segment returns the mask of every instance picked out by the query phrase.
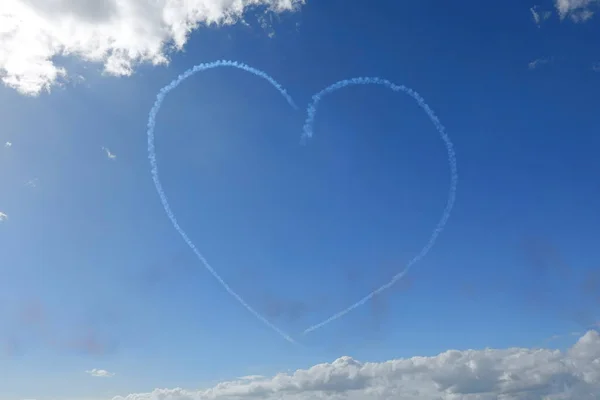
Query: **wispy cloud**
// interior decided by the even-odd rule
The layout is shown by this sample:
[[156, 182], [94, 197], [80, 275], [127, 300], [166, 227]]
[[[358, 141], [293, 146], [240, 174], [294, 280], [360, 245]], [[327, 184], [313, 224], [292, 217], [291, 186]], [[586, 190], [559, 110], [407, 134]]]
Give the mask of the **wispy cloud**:
[[8, 215], [2, 212], [0, 212], [0, 222], [2, 222], [8, 219]]
[[116, 159], [116, 155], [112, 153], [111, 152], [108, 148], [104, 147], [102, 147], [102, 150], [105, 151], [106, 154], [109, 159]]
[[577, 23], [585, 22], [592, 18], [594, 14], [594, 12], [590, 10], [584, 9], [585, 10], [580, 10], [576, 12], [573, 12], [570, 16], [571, 20]]
[[106, 370], [100, 369], [94, 369], [90, 370], [84, 371], [88, 374], [94, 377], [101, 377], [105, 378], [112, 377], [116, 374], [110, 372]]
[[249, 11], [261, 6], [275, 13], [297, 10], [305, 0], [172, 0], [150, 1], [129, 0], [109, 1], [83, 1], [1, 0], [0, 17], [0, 31], [2, 35], [2, 45], [0, 49], [0, 78], [4, 84], [26, 95], [37, 95], [65, 82], [71, 81], [68, 70], [57, 61], [63, 55], [77, 57], [83, 61], [102, 63], [107, 76], [130, 76], [139, 63], [168, 64], [171, 50], [179, 51], [183, 49], [192, 31], [201, 26], [234, 24]]
[[538, 27], [540, 27], [542, 22], [550, 18], [552, 14], [552, 12], [547, 10], [541, 10], [539, 6], [536, 5], [532, 7], [531, 6], [530, 10], [533, 19], [535, 23]]
[[268, 38], [273, 38], [275, 35], [275, 31], [273, 28], [273, 14], [268, 12], [259, 16], [258, 19], [260, 26], [267, 34]]
[[39, 179], [38, 178], [34, 178], [25, 182], [25, 186], [26, 186], [33, 189], [37, 188], [39, 181]]
[[6, 148], [12, 147], [12, 142], [8, 141], [7, 141], [4, 146]]
[[596, 72], [600, 72], [600, 62], [596, 62], [592, 67], [592, 70]]
[[528, 68], [529, 70], [533, 70], [538, 68], [551, 62], [552, 62], [552, 58], [539, 58], [532, 61], [528, 64]]
[[547, 338], [544, 342], [545, 345], [549, 344], [549, 343], [554, 341], [571, 337], [579, 337], [583, 336], [586, 332], [578, 332], [575, 331], [564, 334], [559, 334], [553, 335]]
[[323, 400], [380, 400], [397, 399], [410, 400], [433, 399], [595, 399], [600, 391], [600, 371], [597, 366], [600, 355], [600, 334], [594, 330], [584, 334], [568, 351], [534, 348], [521, 348], [470, 350], [449, 350], [433, 357], [417, 357], [391, 360], [383, 362], [361, 362], [350, 357], [342, 357], [330, 363], [319, 364], [307, 369], [280, 373], [270, 378], [241, 379], [220, 383], [206, 390], [156, 389], [150, 393], [138, 393], [114, 397], [113, 400], [148, 400], [157, 399], [188, 400], [252, 399], [273, 400], [279, 399], [300, 400], [318, 399]]
[[247, 376], [243, 376], [238, 378], [238, 380], [247, 381], [264, 380], [265, 378], [264, 376], [260, 375], [249, 375]]

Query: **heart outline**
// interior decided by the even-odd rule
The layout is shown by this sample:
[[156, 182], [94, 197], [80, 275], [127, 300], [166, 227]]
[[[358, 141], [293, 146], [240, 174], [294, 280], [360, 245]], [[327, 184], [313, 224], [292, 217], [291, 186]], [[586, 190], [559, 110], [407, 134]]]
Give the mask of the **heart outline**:
[[[298, 109], [294, 101], [281, 84], [265, 72], [243, 63], [227, 60], [220, 60], [212, 62], [199, 64], [185, 71], [167, 85], [161, 88], [149, 113], [147, 126], [148, 156], [151, 166], [151, 174], [163, 207], [173, 226], [204, 266], [230, 295], [236, 299], [239, 303], [258, 319], [289, 342], [295, 344], [299, 344], [294, 339], [271, 322], [246, 302], [240, 295], [235, 292], [210, 264], [179, 224], [170, 206], [159, 177], [154, 140], [154, 133], [157, 115], [167, 94], [178, 86], [186, 79], [199, 72], [220, 67], [233, 67], [248, 72], [266, 80], [284, 97], [293, 109]], [[307, 118], [304, 125], [302, 139], [310, 139], [313, 135], [313, 126], [317, 110], [317, 106], [323, 96], [350, 85], [369, 84], [378, 84], [386, 86], [394, 91], [402, 91], [414, 98], [428, 115], [436, 127], [447, 147], [451, 172], [451, 186], [447, 203], [442, 217], [436, 226], [427, 244], [407, 265], [402, 271], [397, 274], [388, 282], [350, 306], [321, 322], [306, 329], [303, 333], [308, 333], [325, 325], [345, 315], [393, 285], [407, 273], [413, 265], [425, 256], [433, 246], [438, 236], [443, 229], [449, 217], [454, 203], [458, 178], [456, 164], [456, 160], [453, 145], [445, 131], [444, 126], [418, 93], [402, 85], [397, 85], [387, 80], [375, 77], [361, 77], [336, 82], [312, 96], [312, 100], [307, 109]]]
[[377, 77], [358, 77], [339, 81], [332, 84], [313, 95], [311, 103], [307, 106], [307, 116], [303, 129], [303, 139], [310, 139], [313, 135], [313, 128], [319, 104], [323, 97], [336, 91], [354, 85], [381, 85], [395, 92], [402, 92], [412, 97], [427, 114], [439, 133], [446, 146], [450, 168], [450, 187], [446, 204], [442, 216], [431, 234], [428, 241], [418, 254], [412, 258], [402, 270], [393, 276], [391, 280], [371, 292], [346, 308], [332, 315], [321, 322], [313, 325], [303, 331], [304, 335], [338, 319], [364, 304], [375, 296], [388, 289], [405, 276], [415, 264], [425, 257], [434, 245], [439, 235], [443, 230], [449, 218], [456, 199], [456, 193], [458, 181], [457, 163], [453, 144], [438, 118], [422, 97], [415, 91], [403, 85], [398, 85], [388, 80]]
[[220, 67], [232, 67], [249, 72], [266, 80], [277, 89], [293, 108], [297, 110], [297, 107], [292, 99], [278, 82], [264, 72], [244, 64], [233, 61], [223, 60], [220, 60], [209, 63], [199, 64], [187, 70], [181, 74], [169, 84], [162, 88], [157, 95], [156, 100], [149, 114], [147, 127], [148, 151], [148, 156], [152, 167], [151, 172], [154, 183], [162, 203], [163, 207], [173, 226], [204, 266], [230, 295], [234, 297], [239, 303], [258, 319], [291, 343], [298, 344], [294, 339], [271, 322], [247, 303], [237, 292], [235, 292], [210, 264], [179, 224], [170, 206], [167, 198], [162, 187], [158, 173], [158, 168], [154, 143], [154, 130], [156, 121], [156, 117], [164, 99], [169, 92], [177, 87], [186, 79], [198, 72]]

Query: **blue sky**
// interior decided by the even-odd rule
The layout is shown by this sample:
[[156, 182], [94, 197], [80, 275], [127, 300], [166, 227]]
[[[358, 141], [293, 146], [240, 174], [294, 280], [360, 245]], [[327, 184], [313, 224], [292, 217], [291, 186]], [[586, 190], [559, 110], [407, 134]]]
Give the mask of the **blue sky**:
[[[102, 74], [103, 62], [86, 62], [77, 57], [54, 57], [77, 79], [36, 96], [10, 83], [0, 87], [1, 116], [0, 147], [0, 212], [7, 216], [0, 224], [0, 342], [5, 348], [0, 355], [1, 399], [105, 399], [162, 388], [199, 388], [244, 375], [272, 375], [350, 356], [363, 362], [436, 355], [448, 349], [538, 347], [560, 334], [550, 345], [565, 349], [598, 321], [597, 244], [600, 194], [596, 100], [600, 89], [598, 19], [577, 22], [578, 9], [561, 20], [553, 2], [538, 3], [539, 27], [528, 4], [519, 1], [442, 3], [309, 1], [293, 12], [244, 11], [245, 23], [195, 28], [181, 52], [171, 52], [169, 65], [139, 64], [131, 76]], [[359, 76], [379, 76], [419, 91], [447, 129], [457, 152], [459, 179], [456, 206], [436, 245], [402, 282], [372, 302], [304, 337], [301, 331], [353, 303], [391, 278], [421, 249], [442, 214], [449, 186], [449, 167], [443, 143], [425, 113], [409, 97], [380, 87], [351, 87], [330, 95], [321, 102], [313, 139], [304, 147], [299, 142], [311, 95], [338, 80]], [[146, 120], [158, 90], [193, 65], [220, 59], [234, 59], [265, 71], [285, 87], [300, 108], [294, 111], [268, 82], [230, 67], [198, 73], [168, 95], [157, 119], [156, 146], [161, 179], [173, 209], [186, 232], [224, 279], [259, 312], [303, 344], [292, 346], [242, 308], [203, 267], [170, 224], [152, 183], [146, 145]], [[116, 374], [101, 380], [84, 372], [97, 368]]]

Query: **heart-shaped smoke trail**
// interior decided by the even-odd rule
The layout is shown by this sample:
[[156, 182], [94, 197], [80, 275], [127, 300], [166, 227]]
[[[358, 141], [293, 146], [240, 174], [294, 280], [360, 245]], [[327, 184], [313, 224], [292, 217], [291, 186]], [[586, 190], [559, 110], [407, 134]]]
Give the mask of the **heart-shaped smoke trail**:
[[257, 318], [284, 338], [291, 343], [296, 343], [292, 338], [269, 321], [262, 315], [251, 307], [239, 294], [235, 292], [215, 270], [206, 259], [181, 227], [178, 222], [171, 208], [159, 178], [155, 149], [154, 138], [154, 132], [156, 121], [156, 117], [167, 94], [181, 84], [184, 80], [198, 72], [220, 67], [232, 67], [249, 72], [268, 81], [273, 86], [278, 90], [291, 106], [295, 109], [297, 108], [291, 97], [287, 93], [283, 87], [270, 76], [264, 72], [244, 64], [233, 61], [220, 60], [215, 62], [199, 64], [187, 70], [169, 84], [161, 89], [157, 95], [156, 100], [149, 114], [147, 126], [148, 154], [151, 166], [151, 172], [154, 183], [164, 209], [173, 226], [187, 244], [205, 267], [222, 286], [232, 296], [244, 307]]
[[345, 87], [357, 85], [382, 85], [396, 92], [402, 92], [413, 98], [426, 113], [439, 133], [447, 149], [450, 172], [450, 187], [447, 202], [441, 218], [432, 233], [427, 243], [415, 257], [410, 260], [405, 268], [397, 274], [388, 282], [345, 309], [335, 314], [323, 321], [308, 328], [303, 332], [306, 334], [320, 328], [350, 312], [389, 288], [408, 273], [412, 266], [426, 256], [433, 246], [446, 224], [455, 202], [458, 178], [456, 158], [453, 145], [443, 126], [436, 115], [421, 96], [413, 90], [402, 85], [397, 85], [387, 80], [376, 77], [360, 77], [336, 82], [314, 95], [307, 109], [307, 118], [304, 125], [303, 134], [303, 139], [310, 139], [313, 135], [313, 128], [318, 106], [323, 97]]
[[[342, 88], [354, 85], [382, 85], [396, 92], [404, 92], [416, 100], [418, 104], [427, 114], [438, 131], [447, 148], [451, 177], [451, 183], [447, 203], [442, 216], [426, 244], [422, 249], [407, 265], [403, 270], [394, 276], [391, 280], [352, 305], [321, 322], [306, 329], [305, 334], [315, 330], [341, 317], [365, 303], [375, 296], [389, 288], [406, 275], [412, 266], [427, 255], [445, 226], [449, 217], [455, 201], [458, 178], [456, 160], [453, 145], [438, 118], [418, 93], [402, 85], [397, 85], [387, 80], [376, 77], [362, 77], [351, 79], [343, 80], [333, 84], [314, 95], [307, 109], [307, 117], [303, 132], [303, 139], [310, 139], [313, 135], [313, 127], [318, 104], [324, 96]], [[157, 95], [156, 100], [149, 114], [147, 129], [148, 149], [152, 177], [164, 209], [174, 227], [205, 267], [226, 290], [232, 296], [253, 315], [288, 341], [297, 344], [297, 342], [255, 310], [238, 294], [231, 288], [209, 263], [180, 226], [170, 207], [159, 178], [154, 141], [154, 132], [157, 114], [167, 94], [189, 77], [198, 72], [219, 67], [231, 67], [243, 70], [251, 73], [266, 80], [277, 89], [293, 108], [298, 109], [283, 87], [270, 76], [264, 72], [244, 64], [233, 61], [220, 60], [210, 63], [199, 64], [186, 71], [168, 85], [162, 88]]]

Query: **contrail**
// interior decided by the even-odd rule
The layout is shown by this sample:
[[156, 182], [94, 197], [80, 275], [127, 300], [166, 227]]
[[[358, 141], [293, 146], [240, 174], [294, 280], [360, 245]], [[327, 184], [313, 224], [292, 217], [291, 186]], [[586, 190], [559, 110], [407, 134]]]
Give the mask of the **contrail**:
[[148, 155], [151, 166], [151, 172], [154, 183], [164, 209], [173, 226], [204, 266], [223, 287], [232, 296], [244, 307], [257, 318], [288, 341], [292, 343], [297, 344], [291, 337], [282, 331], [249, 305], [240, 295], [235, 292], [213, 268], [194, 244], [179, 224], [170, 206], [161, 184], [159, 177], [155, 151], [154, 134], [157, 113], [158, 113], [166, 95], [182, 83], [187, 78], [198, 72], [220, 67], [232, 67], [246, 71], [266, 80], [275, 87], [293, 108], [297, 110], [297, 107], [291, 98], [279, 83], [266, 73], [242, 63], [225, 60], [214, 61], [216, 62], [198, 64], [184, 72], [169, 84], [161, 89], [157, 95], [156, 100], [149, 114], [147, 126], [148, 150]]
[[450, 186], [447, 203], [440, 220], [431, 235], [427, 243], [417, 255], [408, 262], [407, 266], [387, 283], [383, 285], [352, 305], [321, 322], [306, 329], [303, 334], [312, 332], [341, 317], [360, 306], [392, 286], [406, 275], [414, 264], [421, 260], [430, 251], [446, 224], [455, 202], [458, 178], [456, 158], [453, 145], [442, 124], [432, 110], [418, 93], [403, 85], [397, 85], [387, 80], [376, 77], [360, 77], [340, 81], [331, 85], [314, 95], [307, 109], [307, 118], [304, 125], [302, 138], [306, 140], [312, 138], [314, 121], [316, 116], [318, 104], [324, 96], [346, 87], [356, 85], [368, 85], [372, 84], [384, 86], [396, 92], [403, 92], [412, 97], [427, 114], [435, 126], [446, 146], [450, 168]]

